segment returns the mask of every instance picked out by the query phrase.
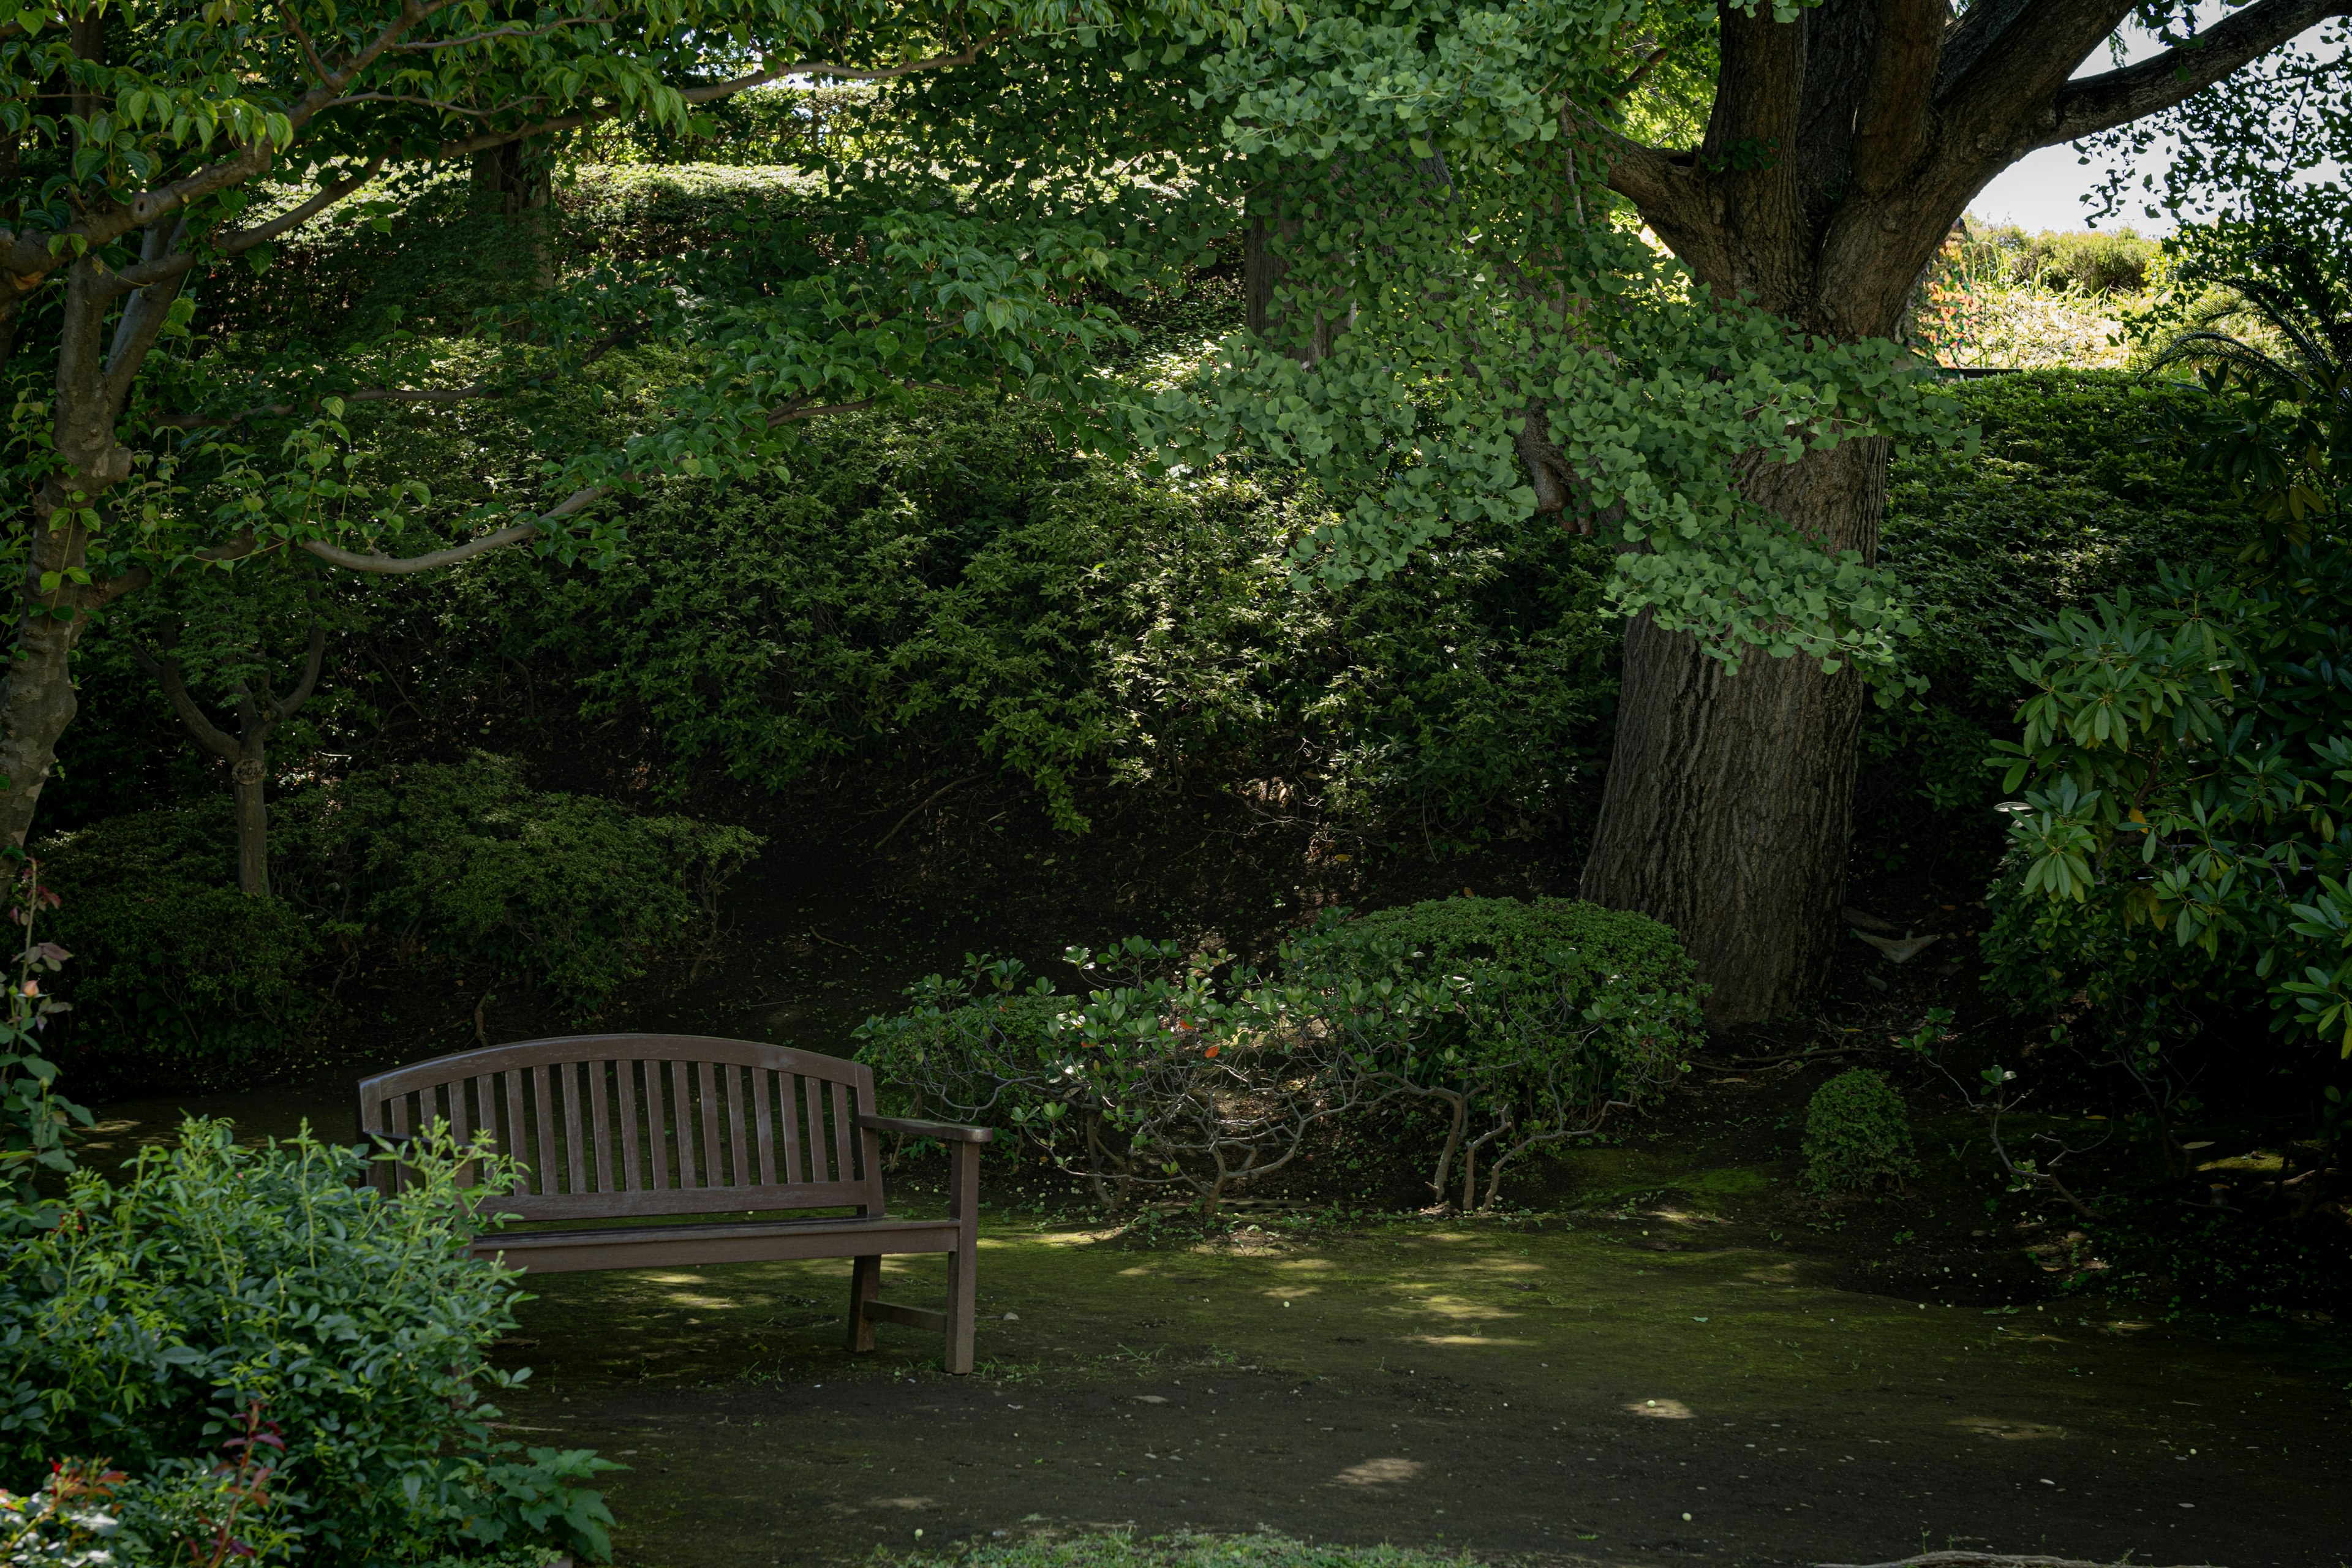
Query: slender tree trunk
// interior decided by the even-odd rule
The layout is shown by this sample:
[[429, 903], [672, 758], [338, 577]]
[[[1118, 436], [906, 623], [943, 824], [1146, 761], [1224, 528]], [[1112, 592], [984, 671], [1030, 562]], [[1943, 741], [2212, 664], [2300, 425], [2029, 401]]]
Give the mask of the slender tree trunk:
[[233, 775], [238, 837], [238, 878], [240, 891], [248, 896], [266, 897], [269, 895], [266, 766], [257, 742], [234, 765]]

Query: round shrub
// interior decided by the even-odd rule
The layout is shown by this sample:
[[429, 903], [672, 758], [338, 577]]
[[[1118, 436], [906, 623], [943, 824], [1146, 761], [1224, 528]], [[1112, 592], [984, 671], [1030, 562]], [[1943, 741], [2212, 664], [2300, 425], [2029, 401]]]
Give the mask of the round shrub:
[[1809, 1103], [1803, 1145], [1807, 1184], [1821, 1192], [1866, 1188], [1919, 1173], [1906, 1101], [1882, 1073], [1856, 1068], [1832, 1078], [1817, 1090]]

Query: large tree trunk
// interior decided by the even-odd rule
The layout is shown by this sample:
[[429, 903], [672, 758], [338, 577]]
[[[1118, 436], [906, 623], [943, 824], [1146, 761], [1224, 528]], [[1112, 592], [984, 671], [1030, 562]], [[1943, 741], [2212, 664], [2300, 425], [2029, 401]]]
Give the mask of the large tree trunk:
[[[1702, 652], [1690, 636], [1660, 631], [1645, 615], [1628, 627], [1617, 735], [1581, 896], [1603, 905], [1648, 912], [1678, 931], [1708, 984], [1707, 1017], [1719, 1026], [1793, 1012], [1818, 990], [1834, 956], [1838, 910], [1843, 903], [1863, 687], [1851, 668], [1827, 676], [1814, 659], [1752, 655], [1736, 671]], [[1833, 549], [1874, 553], [1885, 492], [1886, 443], [1867, 439], [1756, 471], [1748, 492]]]

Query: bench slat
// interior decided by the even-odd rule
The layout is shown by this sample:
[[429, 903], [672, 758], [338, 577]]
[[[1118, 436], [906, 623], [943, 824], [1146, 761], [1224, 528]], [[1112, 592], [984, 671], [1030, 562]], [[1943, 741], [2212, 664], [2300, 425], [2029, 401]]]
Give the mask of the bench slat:
[[717, 1068], [724, 1090], [730, 1143], [730, 1185], [750, 1186], [757, 1182], [747, 1155], [742, 1082], [745, 1070], [730, 1064], [721, 1064]]
[[820, 1080], [812, 1076], [803, 1076], [801, 1080], [807, 1118], [806, 1152], [809, 1168], [808, 1178], [813, 1183], [832, 1181], [837, 1179], [829, 1167]]
[[587, 1071], [587, 1064], [561, 1064], [555, 1069], [555, 1075], [561, 1081], [567, 1166], [571, 1193], [577, 1194], [586, 1193], [586, 1150], [583, 1145], [580, 1100], [582, 1081]]
[[773, 1129], [771, 1104], [775, 1074], [762, 1067], [749, 1069], [754, 1105], [754, 1121], [758, 1149], [756, 1184], [772, 1185], [777, 1180], [774, 1157]]
[[615, 1062], [615, 1110], [620, 1128], [621, 1173], [614, 1192], [625, 1193], [638, 1190], [642, 1186], [637, 1129], [638, 1108], [635, 1084], [636, 1062], [624, 1059]]
[[525, 1196], [531, 1191], [526, 1122], [522, 1098], [521, 1073], [516, 1069], [499, 1074], [505, 1103], [507, 1136], [502, 1146], [517, 1161], [525, 1163], [525, 1167], [518, 1173], [513, 1195]]
[[599, 1193], [609, 1194], [613, 1189], [610, 1154], [611, 1148], [606, 1085], [610, 1064], [602, 1060], [593, 1060], [587, 1064], [587, 1082], [591, 1099], [596, 1188]]
[[830, 1086], [832, 1105], [831, 1138], [835, 1165], [835, 1179], [845, 1183], [856, 1179], [854, 1142], [857, 1133], [851, 1120], [846, 1085], [835, 1079]]
[[716, 1188], [729, 1185], [722, 1157], [719, 1108], [713, 1079], [713, 1065], [707, 1061], [695, 1063], [695, 1074], [699, 1098], [699, 1115], [704, 1167], [704, 1186]]
[[668, 1189], [669, 1137], [661, 1086], [661, 1062], [648, 1059], [643, 1068], [646, 1103], [646, 1123], [649, 1190], [659, 1191]]

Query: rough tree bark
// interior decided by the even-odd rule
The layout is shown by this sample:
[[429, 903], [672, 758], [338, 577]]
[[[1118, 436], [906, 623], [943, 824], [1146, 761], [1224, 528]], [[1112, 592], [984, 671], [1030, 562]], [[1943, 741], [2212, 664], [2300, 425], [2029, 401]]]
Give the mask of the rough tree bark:
[[[2131, 12], [2123, 0], [1980, 0], [1956, 17], [1942, 0], [1832, 0], [1786, 23], [1721, 7], [1718, 88], [1702, 146], [1677, 153], [1612, 141], [1611, 182], [1700, 279], [1721, 293], [1746, 293], [1796, 329], [1844, 342], [1892, 335], [1910, 292], [1973, 196], [2000, 171], [2035, 148], [2079, 139], [2170, 106], [2329, 16], [2346, 14], [2352, 0], [2257, 0], [2207, 31], [2198, 46], [2078, 81], [2068, 78]], [[1850, 671], [1825, 677], [1812, 659], [1751, 657], [1735, 673], [1643, 618], [1629, 626], [1616, 743], [1581, 891], [1598, 903], [1648, 912], [1677, 927], [1713, 988], [1707, 1016], [1719, 1027], [1790, 1013], [1816, 995], [1834, 955], [1849, 850], [1861, 686]], [[1746, 492], [1831, 548], [1874, 557], [1886, 487], [1887, 445], [1870, 439], [1747, 473]]]

